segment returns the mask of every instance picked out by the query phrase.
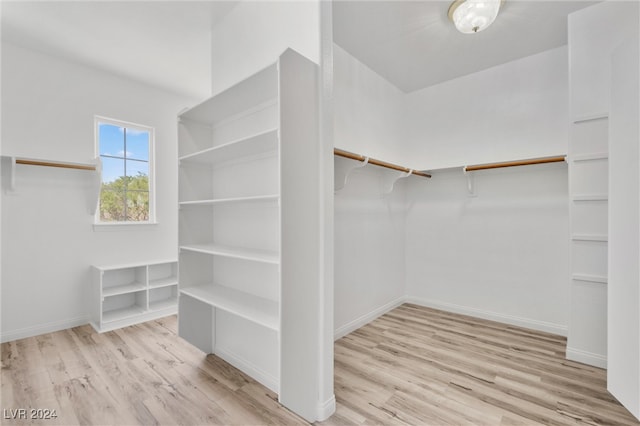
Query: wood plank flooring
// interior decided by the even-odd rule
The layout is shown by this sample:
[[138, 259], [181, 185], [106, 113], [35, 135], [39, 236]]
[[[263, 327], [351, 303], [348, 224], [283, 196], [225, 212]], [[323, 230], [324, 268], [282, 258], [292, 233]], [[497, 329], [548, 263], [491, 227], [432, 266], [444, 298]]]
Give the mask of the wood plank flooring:
[[[388, 425], [537, 425], [640, 425], [605, 389], [606, 371], [564, 360], [566, 341], [561, 337], [421, 307], [406, 303], [335, 343], [335, 375], [336, 413], [321, 425], [383, 424]], [[85, 326], [2, 344], [2, 360], [0, 402], [2, 424], [118, 425], [149, 424], [184, 425], [307, 424], [304, 420], [279, 405], [275, 394], [215, 356], [206, 356], [176, 336], [176, 316], [100, 334]], [[29, 407], [56, 410], [57, 418], [48, 420], [30, 419]], [[27, 419], [12, 418], [20, 407], [27, 409]]]

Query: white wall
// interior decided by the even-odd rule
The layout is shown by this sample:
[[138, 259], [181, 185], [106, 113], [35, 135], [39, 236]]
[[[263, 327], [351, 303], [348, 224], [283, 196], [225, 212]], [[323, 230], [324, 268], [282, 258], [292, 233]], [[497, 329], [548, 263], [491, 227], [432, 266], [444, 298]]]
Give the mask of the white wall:
[[404, 93], [360, 62], [339, 46], [334, 44], [334, 129], [335, 135], [334, 144], [338, 148], [374, 158], [402, 164], [403, 158], [401, 135], [403, 120], [402, 115], [405, 98]]
[[567, 50], [564, 46], [429, 87], [407, 95], [404, 114], [406, 118], [404, 124], [405, 132], [398, 148], [404, 155], [403, 162], [408, 168], [427, 169], [506, 161], [517, 159], [558, 155], [565, 154], [567, 150], [567, 115], [568, 111]]
[[242, 1], [212, 30], [212, 94], [217, 93], [273, 63], [287, 48], [291, 48], [316, 63], [320, 63], [320, 8], [317, 0], [304, 0], [300, 1]]
[[568, 244], [567, 169], [564, 163], [551, 164], [473, 172], [477, 197], [469, 197], [466, 179], [461, 170], [435, 173], [430, 181], [414, 178], [407, 180], [406, 259], [407, 292], [410, 301], [437, 308], [565, 335], [567, 331], [569, 299], [568, 270]]
[[[335, 231], [334, 284], [335, 297], [334, 316], [336, 337], [341, 337], [401, 303], [405, 293], [404, 248], [404, 191], [400, 184], [389, 196], [383, 196], [382, 179], [396, 173], [376, 166], [368, 166], [354, 170], [349, 176], [344, 188], [336, 192], [334, 200], [334, 227]], [[334, 142], [336, 147], [359, 154], [392, 162], [397, 160], [403, 93], [334, 43]], [[339, 176], [341, 168], [356, 165], [356, 161], [335, 157], [336, 172]]]
[[[394, 172], [375, 166], [367, 166], [355, 170], [350, 174], [346, 185], [343, 189], [336, 192], [334, 200], [335, 258], [334, 290], [335, 294], [334, 319], [337, 338], [349, 333], [403, 302], [405, 293], [405, 220], [404, 189], [399, 184], [390, 195], [383, 195], [381, 181], [384, 176]], [[339, 159], [335, 161], [354, 161]]]
[[194, 103], [194, 100], [167, 93], [102, 72], [9, 44], [2, 43], [2, 154], [67, 161], [86, 162], [94, 157], [94, 114], [152, 126], [156, 128], [156, 145], [157, 225], [122, 231], [96, 232], [92, 228], [93, 216], [88, 213], [87, 172], [29, 166], [17, 166], [15, 193], [2, 193], [2, 341], [10, 340], [86, 323], [89, 305], [86, 299], [91, 283], [89, 269], [90, 264], [107, 264], [177, 258], [177, 182], [176, 115], [179, 110]]

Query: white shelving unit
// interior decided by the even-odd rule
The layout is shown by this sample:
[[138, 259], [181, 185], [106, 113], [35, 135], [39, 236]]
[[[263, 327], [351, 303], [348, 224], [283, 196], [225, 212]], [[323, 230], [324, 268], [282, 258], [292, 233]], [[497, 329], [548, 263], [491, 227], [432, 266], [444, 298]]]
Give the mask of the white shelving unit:
[[313, 347], [318, 345], [319, 317], [318, 300], [310, 295], [318, 293], [320, 249], [317, 231], [320, 218], [317, 203], [319, 196], [319, 162], [317, 65], [288, 49], [277, 62], [241, 82], [179, 115], [179, 242], [180, 248], [179, 335], [206, 353], [214, 353], [278, 393], [280, 401], [289, 408], [308, 418], [315, 417], [319, 361]]
[[93, 266], [93, 294], [94, 306], [91, 324], [99, 333], [174, 314], [177, 312], [178, 289], [178, 262], [174, 260], [141, 264], [136, 264], [105, 266]]

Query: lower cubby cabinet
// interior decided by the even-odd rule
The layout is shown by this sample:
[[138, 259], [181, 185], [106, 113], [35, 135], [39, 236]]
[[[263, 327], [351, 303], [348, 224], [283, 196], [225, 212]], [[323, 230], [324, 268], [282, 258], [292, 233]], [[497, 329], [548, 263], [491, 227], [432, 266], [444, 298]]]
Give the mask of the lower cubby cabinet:
[[104, 332], [178, 313], [177, 312], [178, 287], [177, 268], [177, 261], [167, 261], [142, 264], [105, 266], [93, 266], [93, 290], [92, 295], [93, 305], [91, 324], [97, 332]]

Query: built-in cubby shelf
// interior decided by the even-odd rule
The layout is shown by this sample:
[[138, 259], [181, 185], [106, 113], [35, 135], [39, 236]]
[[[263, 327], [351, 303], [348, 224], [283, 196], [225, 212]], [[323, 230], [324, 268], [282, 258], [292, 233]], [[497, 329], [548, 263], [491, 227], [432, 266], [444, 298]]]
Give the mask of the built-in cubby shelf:
[[580, 194], [581, 195], [575, 195], [571, 196], [572, 201], [577, 202], [602, 201], [607, 201], [608, 199], [608, 194], [588, 194], [584, 195]]
[[279, 264], [279, 257], [277, 253], [268, 251], [235, 247], [225, 246], [214, 244], [192, 244], [194, 245], [182, 246], [179, 248], [182, 250], [197, 252], [211, 255], [234, 258], [259, 262], [274, 264]]
[[606, 152], [598, 152], [600, 153], [580, 154], [576, 154], [571, 157], [570, 160], [575, 162], [586, 161], [591, 161], [604, 160], [608, 159], [608, 153]]
[[182, 289], [181, 294], [187, 295], [210, 305], [214, 307], [236, 315], [260, 325], [276, 331], [279, 329], [279, 306], [277, 302], [260, 297], [225, 286], [213, 284], [206, 284]]
[[213, 147], [180, 157], [180, 162], [186, 162], [209, 165], [214, 165], [223, 163], [245, 157], [254, 156], [270, 152], [277, 152], [278, 142], [278, 133], [277, 129], [272, 129], [259, 134], [246, 137]]
[[245, 197], [226, 198], [218, 199], [199, 200], [189, 201], [184, 201], [179, 203], [180, 207], [188, 207], [207, 206], [227, 204], [236, 203], [259, 202], [264, 202], [279, 201], [279, 194], [272, 194], [270, 195], [253, 196]]
[[606, 235], [588, 234], [573, 234], [571, 237], [573, 241], [592, 241], [607, 242], [608, 240], [608, 236]]
[[318, 293], [320, 246], [317, 233], [320, 215], [314, 206], [321, 197], [319, 179], [318, 66], [289, 49], [279, 57], [278, 61], [248, 78], [180, 114], [178, 120], [179, 180], [178, 184], [180, 281], [178, 295], [179, 335], [206, 353], [214, 353], [278, 393], [280, 402], [297, 413], [315, 411], [317, 406], [317, 389], [308, 389], [319, 376], [318, 358], [307, 349], [319, 341], [318, 298], [310, 296]]
[[139, 264], [127, 264], [107, 266], [93, 266], [93, 310], [91, 324], [99, 333], [174, 314], [177, 312], [178, 281], [178, 264], [176, 260]]
[[205, 124], [212, 127], [220, 126], [226, 122], [233, 121], [241, 116], [249, 114], [264, 105], [276, 103], [278, 99], [278, 80], [279, 76], [277, 63], [274, 63], [240, 82], [234, 86], [208, 99], [180, 114], [179, 119]]
[[573, 280], [578, 281], [590, 282], [603, 284], [607, 284], [608, 280], [607, 277], [603, 276], [586, 274], [573, 274], [572, 277]]

